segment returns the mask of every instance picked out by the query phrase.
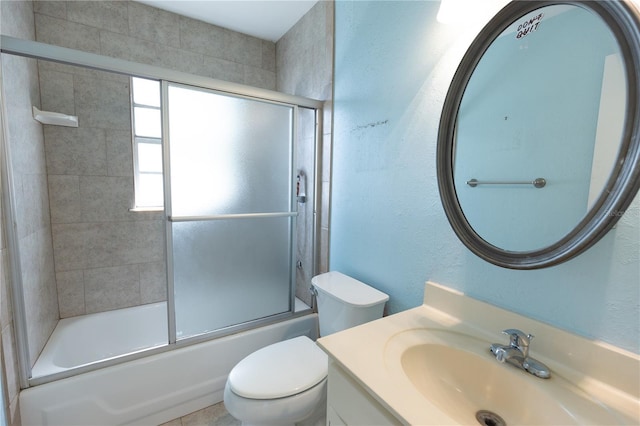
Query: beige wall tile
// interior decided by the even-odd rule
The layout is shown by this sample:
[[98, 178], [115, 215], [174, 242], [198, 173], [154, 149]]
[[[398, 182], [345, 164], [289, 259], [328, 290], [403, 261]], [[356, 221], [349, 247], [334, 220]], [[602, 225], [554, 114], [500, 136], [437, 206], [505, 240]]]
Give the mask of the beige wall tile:
[[16, 189], [20, 200], [17, 204], [18, 228], [18, 234], [20, 238], [27, 236], [44, 228], [48, 228], [50, 219], [48, 194], [46, 174], [22, 174], [17, 180], [19, 184]]
[[158, 55], [157, 50], [158, 45], [152, 42], [125, 35], [113, 33], [108, 31], [100, 31], [100, 47], [102, 55], [148, 64], [154, 64], [157, 60]]
[[42, 125], [34, 120], [32, 114], [32, 105], [40, 107], [40, 99], [37, 64], [36, 60], [3, 54], [1, 63], [4, 82], [3, 86], [8, 117], [11, 117], [6, 122], [9, 136], [7, 142], [11, 149], [11, 157], [14, 174], [44, 173], [44, 153], [43, 146]]
[[95, 176], [81, 176], [79, 180], [81, 205], [82, 207], [82, 218], [84, 222], [105, 222], [120, 221], [130, 219], [134, 213], [128, 211], [133, 205], [133, 179], [129, 177]]
[[262, 50], [263, 40], [233, 31], [227, 30], [226, 29], [223, 40], [223, 58], [240, 63], [258, 68], [262, 66]]
[[231, 60], [225, 53], [226, 50], [224, 46], [225, 38], [225, 34], [228, 30], [193, 19], [181, 16], [179, 25], [180, 33], [181, 48], [193, 52], [216, 58]]
[[67, 15], [67, 1], [58, 1], [44, 0], [42, 1], [33, 1], [34, 12], [37, 13], [54, 17], [64, 19], [66, 19]]
[[[28, 335], [28, 345], [32, 364], [40, 351], [59, 317], [55, 284], [52, 244], [49, 223], [50, 218], [43, 132], [42, 126], [32, 118], [32, 105], [40, 106], [39, 80], [36, 60], [2, 55], [2, 74], [7, 110], [8, 136], [7, 144], [10, 148], [13, 172], [18, 245], [21, 265], [16, 275], [21, 278], [24, 295]], [[31, 12], [31, 2], [11, 2], [15, 4], [7, 9], [3, 7], [3, 20], [8, 17], [4, 13], [8, 11], [16, 21], [33, 28], [33, 14], [28, 20], [13, 7], [26, 7]]]
[[203, 54], [186, 51], [178, 48], [158, 45], [157, 50], [157, 56], [153, 61], [153, 65], [198, 75], [207, 75], [205, 71], [204, 64], [205, 59]]
[[56, 270], [61, 271], [102, 267], [120, 265], [164, 261], [164, 223], [160, 221], [135, 221], [128, 222], [85, 223], [67, 224], [56, 224], [52, 226], [54, 249], [56, 256]]
[[3, 1], [0, 4], [0, 31], [2, 34], [24, 39], [31, 40], [35, 40], [35, 34], [33, 20], [33, 7], [31, 2]]
[[128, 80], [128, 77], [119, 74], [86, 68], [43, 60], [38, 60], [38, 70], [41, 72], [57, 72], [71, 74], [75, 76], [80, 76], [92, 79], [107, 80], [118, 81], [120, 82]]
[[244, 83], [251, 86], [258, 87], [271, 90], [275, 90], [276, 86], [276, 73], [259, 68], [245, 65], [244, 68]]
[[91, 313], [139, 305], [140, 301], [139, 270], [138, 265], [126, 265], [126, 266], [92, 269], [85, 270], [84, 274], [85, 284], [85, 303], [87, 313]]
[[332, 60], [332, 41], [333, 29], [327, 25], [333, 21], [328, 19], [332, 14], [332, 2], [320, 1], [309, 12], [276, 43], [276, 68], [278, 72], [278, 91], [322, 100], [330, 98], [330, 92], [326, 92], [326, 86], [331, 82], [333, 65]]
[[20, 388], [18, 374], [18, 367], [16, 355], [16, 342], [12, 322], [3, 327], [1, 333], [4, 364], [3, 369], [6, 375], [7, 395], [8, 402], [17, 398]]
[[73, 223], [81, 220], [82, 216], [79, 177], [77, 175], [48, 175], [51, 221], [53, 223]]
[[70, 128], [55, 126], [45, 126], [44, 132], [47, 167], [49, 175], [61, 174], [66, 175], [107, 175], [105, 130], [92, 128]]
[[167, 300], [167, 290], [166, 267], [165, 262], [154, 262], [152, 263], [147, 263], [139, 264], [140, 274], [140, 291], [141, 303], [145, 304]]
[[203, 75], [220, 80], [243, 84], [244, 84], [244, 69], [243, 65], [227, 60], [205, 56], [203, 64], [202, 73]]
[[45, 111], [52, 111], [54, 112], [75, 115], [75, 107], [73, 81], [73, 75], [69, 73], [63, 73], [52, 71], [46, 71], [40, 70], [39, 75], [41, 99], [41, 109]]
[[79, 126], [85, 128], [89, 127], [94, 128], [126, 130], [131, 130], [130, 93], [130, 81], [128, 77], [122, 77], [118, 81], [90, 78], [83, 76], [74, 76], [74, 95], [76, 102], [76, 110], [79, 122]]
[[114, 32], [127, 34], [129, 29], [128, 20], [128, 13], [127, 2], [119, 1], [80, 1], [76, 0], [67, 2], [66, 9], [67, 15], [65, 19], [78, 23], [93, 27], [105, 29]]
[[262, 40], [262, 62], [261, 67], [265, 70], [270, 71], [276, 73], [276, 44], [270, 41]]
[[[332, 22], [332, 6], [325, 2], [319, 2], [276, 43], [276, 89], [281, 92], [318, 99], [330, 101], [331, 96], [332, 60], [332, 28], [326, 24]], [[307, 283], [311, 274], [304, 271], [310, 261], [309, 234], [313, 228], [313, 215], [306, 212], [298, 217], [298, 257], [309, 258], [309, 260], [303, 260], [303, 273], [298, 270], [296, 296], [308, 303], [311, 298]], [[319, 252], [316, 267], [317, 272], [326, 272], [328, 265], [328, 228], [323, 226], [328, 224], [328, 184], [319, 187], [323, 192], [319, 214], [322, 227], [315, 243]], [[296, 148], [296, 153], [299, 167], [304, 167], [309, 175], [313, 177], [313, 141], [308, 137], [315, 132], [313, 123], [302, 121], [300, 127], [302, 132]], [[323, 147], [322, 165], [321, 180], [325, 180], [325, 171], [330, 170], [330, 157], [325, 155], [325, 151], [330, 154], [331, 136], [330, 131], [323, 138]], [[330, 120], [326, 120], [329, 124], [326, 128], [330, 130]], [[311, 198], [313, 195], [312, 191], [308, 191]], [[330, 39], [331, 43], [326, 42]]]
[[330, 259], [329, 256], [329, 238], [330, 234], [328, 229], [322, 227], [321, 231], [320, 254], [320, 258], [319, 273], [329, 272]]
[[26, 324], [29, 346], [29, 354], [32, 366], [56, 324], [59, 317], [53, 260], [51, 233], [47, 227], [20, 239], [19, 244]]
[[165, 46], [180, 47], [180, 39], [179, 16], [175, 14], [151, 7], [135, 2], [128, 2], [128, 17], [129, 35], [142, 39], [154, 42]]
[[107, 174], [110, 176], [128, 176], [133, 178], [133, 166], [132, 137], [130, 131], [126, 131], [107, 129], [106, 132], [107, 158]]
[[60, 317], [63, 318], [86, 314], [85, 303], [84, 278], [84, 274], [82, 270], [76, 270], [72, 271], [65, 271], [56, 273], [56, 280], [58, 292], [58, 301], [60, 313]]
[[100, 53], [100, 30], [93, 27], [72, 22], [64, 19], [59, 19], [51, 16], [35, 13], [35, 22], [37, 30], [36, 35], [37, 41], [89, 52], [94, 53]]
[[2, 280], [0, 283], [0, 329], [9, 324], [12, 320], [13, 316], [12, 307], [10, 299], [10, 292], [9, 290], [11, 285], [12, 279], [10, 267], [8, 249], [3, 249], [0, 251], [2, 264], [0, 276]]

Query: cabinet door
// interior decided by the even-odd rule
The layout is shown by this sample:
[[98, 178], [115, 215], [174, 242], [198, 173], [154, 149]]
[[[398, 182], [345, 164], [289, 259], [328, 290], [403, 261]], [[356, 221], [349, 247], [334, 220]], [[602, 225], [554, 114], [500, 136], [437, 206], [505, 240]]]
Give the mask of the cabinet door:
[[330, 404], [327, 408], [327, 426], [347, 426], [345, 423], [339, 416]]
[[365, 390], [359, 385], [342, 369], [332, 361], [329, 366], [328, 387], [328, 407], [327, 424], [332, 426], [339, 425], [358, 425], [367, 426], [399, 425], [403, 424], [388, 411]]

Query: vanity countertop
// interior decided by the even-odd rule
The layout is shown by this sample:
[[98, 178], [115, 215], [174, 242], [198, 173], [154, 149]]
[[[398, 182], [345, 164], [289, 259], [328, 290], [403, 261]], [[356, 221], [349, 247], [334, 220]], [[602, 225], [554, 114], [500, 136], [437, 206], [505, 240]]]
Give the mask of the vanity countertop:
[[[574, 384], [589, 397], [604, 403], [623, 423], [638, 424], [640, 419], [640, 356], [607, 344], [587, 339], [480, 301], [438, 284], [428, 282], [425, 287], [424, 305], [319, 339], [318, 344], [337, 364], [345, 370], [376, 400], [402, 423], [418, 425], [460, 423], [426, 399], [405, 374], [399, 374], [399, 363], [398, 336], [413, 330], [418, 330], [408, 341], [426, 333], [438, 334], [445, 330], [448, 334], [471, 336], [479, 341], [495, 343], [507, 343], [508, 339], [501, 331], [508, 328], [516, 328], [536, 336], [531, 345], [530, 355], [548, 365], [552, 373], [552, 379], [540, 379], [505, 364], [500, 367], [514, 369], [508, 374], [521, 374], [538, 386], [551, 386], [565, 379]], [[492, 356], [487, 346], [486, 354], [490, 360]]]

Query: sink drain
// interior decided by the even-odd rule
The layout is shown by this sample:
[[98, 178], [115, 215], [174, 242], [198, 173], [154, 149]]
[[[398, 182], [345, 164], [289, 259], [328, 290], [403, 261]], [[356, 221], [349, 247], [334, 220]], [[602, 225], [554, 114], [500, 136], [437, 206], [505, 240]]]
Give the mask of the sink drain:
[[506, 426], [506, 422], [498, 415], [490, 411], [484, 410], [479, 410], [476, 414], [476, 418], [478, 422], [482, 425], [487, 426]]

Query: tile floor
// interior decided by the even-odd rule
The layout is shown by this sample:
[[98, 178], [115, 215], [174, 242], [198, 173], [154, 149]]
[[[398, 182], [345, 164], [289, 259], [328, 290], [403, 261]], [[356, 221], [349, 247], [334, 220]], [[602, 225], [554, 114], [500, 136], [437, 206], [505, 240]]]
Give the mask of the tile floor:
[[224, 406], [223, 402], [213, 405], [163, 424], [159, 426], [239, 426], [241, 422], [230, 415]]

